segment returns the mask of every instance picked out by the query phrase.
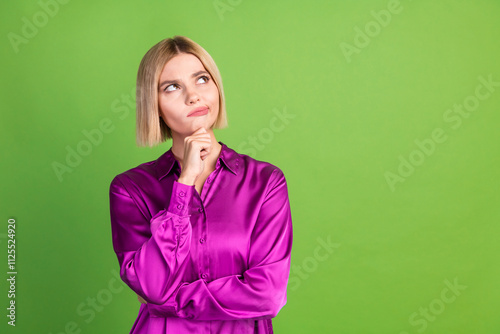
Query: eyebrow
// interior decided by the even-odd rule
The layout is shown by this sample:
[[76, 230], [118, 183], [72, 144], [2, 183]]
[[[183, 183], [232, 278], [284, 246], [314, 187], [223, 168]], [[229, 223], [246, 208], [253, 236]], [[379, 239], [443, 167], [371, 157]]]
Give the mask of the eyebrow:
[[[159, 86], [159, 88], [167, 84], [170, 84], [178, 82], [178, 80], [165, 80], [167, 81], [163, 81]], [[192, 78], [196, 77], [201, 74], [210, 74], [207, 71], [203, 70], [196, 72], [191, 75]]]

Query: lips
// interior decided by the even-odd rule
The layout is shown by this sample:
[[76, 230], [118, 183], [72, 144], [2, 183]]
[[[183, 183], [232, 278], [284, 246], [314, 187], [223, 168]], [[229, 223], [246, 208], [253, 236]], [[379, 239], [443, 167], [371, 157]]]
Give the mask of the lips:
[[199, 116], [207, 114], [209, 109], [207, 108], [209, 107], [199, 107], [190, 112], [187, 116], [188, 117], [195, 116]]

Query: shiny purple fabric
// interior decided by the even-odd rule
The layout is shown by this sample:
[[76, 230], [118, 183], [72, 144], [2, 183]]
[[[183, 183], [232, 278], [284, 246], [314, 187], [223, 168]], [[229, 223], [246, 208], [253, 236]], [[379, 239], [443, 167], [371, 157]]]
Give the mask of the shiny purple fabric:
[[286, 181], [283, 172], [276, 166], [238, 153], [219, 141], [222, 147], [215, 169], [208, 177], [200, 194], [191, 186], [177, 183], [181, 168], [170, 149], [156, 160], [142, 164], [116, 176], [110, 184], [110, 208], [113, 248], [118, 258], [121, 279], [135, 292], [149, 303], [140, 305], [139, 313], [130, 333], [273, 333], [272, 320], [288, 300], [286, 291], [290, 267], [292, 240], [292, 221]]

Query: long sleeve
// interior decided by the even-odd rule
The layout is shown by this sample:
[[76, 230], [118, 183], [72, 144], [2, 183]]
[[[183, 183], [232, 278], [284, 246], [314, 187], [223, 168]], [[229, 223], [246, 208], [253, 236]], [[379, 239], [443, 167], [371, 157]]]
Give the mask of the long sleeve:
[[248, 269], [241, 274], [222, 277], [209, 282], [202, 279], [191, 282], [183, 282], [169, 297], [165, 303], [156, 303], [148, 304], [148, 309], [152, 316], [176, 317], [200, 320], [218, 320], [259, 319], [275, 317], [278, 312], [286, 303], [286, 290], [290, 268], [292, 240], [292, 222], [286, 180], [281, 170], [275, 169], [266, 189], [266, 196], [259, 210], [257, 221], [251, 234], [250, 247], [248, 259]]
[[149, 213], [136, 188], [132, 187], [126, 188], [119, 178], [114, 178], [110, 186], [110, 209], [113, 245], [114, 250], [117, 255], [120, 267], [120, 276], [129, 287], [149, 303], [164, 303], [180, 284], [180, 279], [185, 269], [183, 265], [189, 253], [192, 232], [189, 220], [190, 210], [190, 201], [193, 196], [194, 186], [188, 186], [177, 182], [173, 184], [171, 200], [167, 209], [161, 210], [148, 220]]

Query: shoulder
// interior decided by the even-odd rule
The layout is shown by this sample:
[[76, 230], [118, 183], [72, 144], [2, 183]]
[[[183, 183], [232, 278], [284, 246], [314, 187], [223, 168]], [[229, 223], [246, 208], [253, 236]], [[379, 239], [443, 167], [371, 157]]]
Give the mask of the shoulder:
[[146, 186], [158, 180], [158, 164], [161, 157], [160, 158], [140, 164], [134, 167], [124, 171], [118, 174], [111, 180], [110, 185], [110, 191], [115, 191], [122, 192], [126, 191], [127, 193], [138, 192], [139, 188]]
[[267, 176], [271, 177], [273, 175], [278, 176], [283, 175], [283, 171], [277, 166], [269, 162], [256, 159], [247, 155], [239, 154], [245, 167], [253, 170], [257, 172], [263, 176]]
[[233, 154], [232, 159], [236, 159], [238, 164], [238, 173], [244, 173], [244, 177], [254, 179], [265, 180], [268, 185], [272, 185], [280, 182], [285, 182], [285, 176], [281, 168], [271, 163], [266, 161], [258, 160], [248, 155], [244, 154], [237, 153], [234, 149], [227, 148], [232, 151], [231, 153]]
[[285, 176], [283, 170], [275, 164], [266, 161], [258, 160], [248, 155], [242, 154], [238, 154], [242, 168], [238, 171], [244, 179], [243, 184], [247, 185], [246, 191], [250, 193], [254, 191], [256, 196], [262, 199], [263, 202], [272, 203], [279, 203], [278, 206], [288, 201], [288, 188]]

